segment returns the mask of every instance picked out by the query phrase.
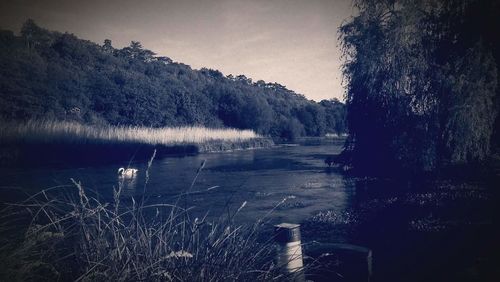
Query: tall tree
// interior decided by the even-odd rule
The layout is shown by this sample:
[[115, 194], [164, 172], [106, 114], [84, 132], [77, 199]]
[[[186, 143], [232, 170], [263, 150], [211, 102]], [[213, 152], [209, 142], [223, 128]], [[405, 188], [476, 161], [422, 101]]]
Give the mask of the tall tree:
[[[20, 37], [9, 31], [0, 31], [0, 119], [12, 121], [43, 119], [71, 120], [91, 124], [138, 125], [158, 127], [164, 126], [199, 125], [210, 127], [232, 127], [246, 129], [253, 129], [261, 134], [282, 138], [292, 138], [308, 134], [323, 135], [326, 122], [325, 106], [315, 103], [277, 83], [255, 82], [245, 76], [226, 76], [219, 71], [206, 68], [194, 70], [187, 65], [175, 62], [167, 57], [155, 57], [153, 52], [146, 49], [137, 41], [122, 49], [113, 48], [110, 40], [105, 40], [103, 46], [78, 38], [71, 34], [48, 31], [38, 26], [32, 21], [26, 21]], [[297, 119], [297, 111], [307, 112], [303, 120]]]
[[431, 170], [440, 165], [464, 163], [484, 159], [489, 151], [489, 145], [495, 113], [493, 106], [493, 98], [497, 90], [496, 62], [491, 55], [491, 46], [480, 43], [481, 38], [471, 36], [467, 24], [472, 21], [470, 12], [479, 2], [493, 5], [493, 1], [457, 1], [422, 0], [418, 1], [400, 0], [361, 0], [354, 2], [360, 13], [340, 28], [346, 62], [344, 66], [344, 73], [348, 81], [348, 91], [346, 97], [350, 137], [347, 149], [355, 166], [366, 171], [378, 168], [389, 170], [403, 167], [412, 170]]

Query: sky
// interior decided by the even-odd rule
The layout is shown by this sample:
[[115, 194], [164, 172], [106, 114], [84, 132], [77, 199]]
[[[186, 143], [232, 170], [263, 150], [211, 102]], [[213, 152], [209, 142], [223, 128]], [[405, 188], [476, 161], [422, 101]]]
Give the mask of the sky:
[[162, 56], [167, 56], [175, 61], [187, 64], [196, 69], [204, 67], [219, 70], [226, 75], [236, 75], [243, 74], [255, 81], [277, 82], [315, 101], [334, 98], [343, 100], [344, 90], [342, 84], [340, 43], [338, 39], [338, 27], [355, 12], [351, 0], [145, 0], [102, 0], [1, 0], [0, 5], [0, 28], [18, 32], [24, 20], [31, 18], [39, 25], [50, 30], [72, 33], [81, 38], [101, 44], [106, 39], [111, 39], [114, 47], [119, 48], [129, 45], [132, 40], [141, 42], [144, 47]]

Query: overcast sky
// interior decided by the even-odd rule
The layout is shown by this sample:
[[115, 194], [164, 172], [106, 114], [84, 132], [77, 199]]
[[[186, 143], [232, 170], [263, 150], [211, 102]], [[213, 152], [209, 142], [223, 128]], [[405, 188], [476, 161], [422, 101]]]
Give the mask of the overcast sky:
[[131, 40], [140, 41], [145, 48], [197, 69], [204, 67], [221, 70], [224, 74], [243, 74], [256, 81], [260, 79], [270, 82], [277, 82], [316, 101], [333, 98], [342, 99], [344, 91], [341, 84], [342, 77], [340, 70], [341, 62], [337, 30], [343, 20], [350, 17], [353, 12], [351, 0], [154, 0], [150, 1], [130, 0], [123, 1], [109, 0], [98, 1], [94, 0], [0, 0], [0, 28], [19, 31], [22, 24], [27, 18], [33, 18], [40, 26], [53, 30], [73, 33], [81, 38], [90, 40], [100, 44], [107, 38], [111, 39], [115, 48], [120, 48], [129, 44]]

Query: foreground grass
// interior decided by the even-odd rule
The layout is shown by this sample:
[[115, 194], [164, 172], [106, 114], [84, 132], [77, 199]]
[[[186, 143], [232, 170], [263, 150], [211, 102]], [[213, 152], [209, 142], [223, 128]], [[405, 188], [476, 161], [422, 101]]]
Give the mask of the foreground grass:
[[72, 122], [40, 121], [30, 121], [22, 124], [12, 124], [4, 123], [0, 125], [0, 136], [2, 140], [7, 141], [18, 142], [22, 141], [29, 142], [58, 143], [62, 142], [69, 143], [80, 143], [104, 141], [111, 142], [118, 142], [139, 143], [153, 145], [169, 145], [200, 144], [215, 141], [223, 141], [238, 142], [261, 137], [251, 130], [223, 129], [218, 129], [199, 127], [150, 128], [146, 127], [120, 126], [90, 126]]
[[[72, 179], [73, 185], [66, 187], [56, 187], [39, 192], [21, 203], [8, 205], [2, 212], [2, 240], [0, 250], [2, 265], [0, 271], [0, 280], [11, 281], [28, 281], [32, 280], [59, 281], [73, 280], [78, 281], [225, 281], [274, 280], [282, 278], [272, 263], [273, 249], [271, 242], [257, 240], [264, 222], [263, 218], [250, 226], [238, 226], [233, 223], [233, 217], [244, 207], [246, 202], [234, 213], [210, 222], [206, 217], [191, 219], [188, 207], [180, 205], [193, 187], [186, 188], [175, 203], [163, 203], [149, 204], [143, 196], [126, 199], [121, 195], [123, 182], [115, 188], [112, 201], [108, 202], [99, 199], [97, 195]], [[145, 189], [149, 177], [146, 171]], [[203, 163], [198, 170], [198, 175], [204, 167]], [[22, 232], [21, 239], [15, 236]]]

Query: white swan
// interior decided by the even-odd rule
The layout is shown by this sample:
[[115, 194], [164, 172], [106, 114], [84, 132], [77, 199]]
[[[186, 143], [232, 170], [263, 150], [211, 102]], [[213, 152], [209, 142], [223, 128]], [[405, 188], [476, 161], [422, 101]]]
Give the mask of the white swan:
[[118, 175], [124, 177], [134, 177], [138, 171], [138, 169], [132, 168], [128, 168], [126, 169], [122, 167], [118, 169]]

